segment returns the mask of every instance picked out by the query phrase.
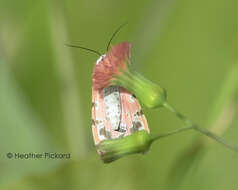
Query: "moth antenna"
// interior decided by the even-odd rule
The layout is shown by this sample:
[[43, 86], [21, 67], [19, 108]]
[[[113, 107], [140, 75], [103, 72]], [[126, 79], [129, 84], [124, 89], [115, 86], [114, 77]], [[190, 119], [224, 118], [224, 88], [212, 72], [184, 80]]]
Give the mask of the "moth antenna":
[[91, 52], [96, 54], [100, 56], [102, 55], [100, 52], [95, 50], [80, 46], [76, 45], [66, 44], [65, 45], [69, 47], [78, 48]]
[[115, 31], [111, 37], [107, 45], [106, 51], [108, 52], [109, 48], [110, 45], [112, 41], [115, 36], [120, 30], [120, 29], [126, 25], [128, 23], [123, 23], [125, 24], [120, 25]]

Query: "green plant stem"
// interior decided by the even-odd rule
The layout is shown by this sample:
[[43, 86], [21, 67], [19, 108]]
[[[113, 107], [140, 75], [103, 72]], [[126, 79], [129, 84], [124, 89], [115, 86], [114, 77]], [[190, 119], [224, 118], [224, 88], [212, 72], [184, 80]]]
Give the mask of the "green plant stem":
[[[167, 109], [172, 112], [180, 119], [185, 122], [185, 124], [190, 130], [190, 128], [195, 130], [212, 139], [223, 145], [232, 150], [238, 153], [238, 146], [231, 144], [227, 142], [222, 138], [216, 135], [210, 131], [204, 128], [199, 127], [198, 125], [194, 123], [185, 116], [179, 112], [172, 106], [167, 102], [165, 102], [163, 106]], [[183, 129], [182, 127], [181, 129]]]
[[159, 135], [153, 136], [152, 136], [151, 140], [152, 138], [152, 142], [153, 142], [161, 138], [169, 136], [175, 134], [185, 131], [193, 129], [193, 126], [188, 126], [178, 129], [174, 130], [170, 132]]

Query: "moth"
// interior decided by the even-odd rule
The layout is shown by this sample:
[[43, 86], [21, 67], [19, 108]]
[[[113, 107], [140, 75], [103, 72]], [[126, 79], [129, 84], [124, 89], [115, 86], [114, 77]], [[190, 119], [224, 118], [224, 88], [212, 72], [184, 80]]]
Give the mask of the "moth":
[[[125, 89], [119, 86], [110, 86], [101, 89], [97, 87], [97, 81], [93, 81], [92, 92], [92, 130], [93, 134], [94, 142], [96, 146], [101, 142], [105, 140], [111, 139], [122, 138], [130, 135], [136, 132], [142, 130], [146, 130], [149, 134], [149, 129], [146, 118], [144, 114], [138, 101], [134, 95]], [[123, 42], [112, 47], [110, 51], [100, 57], [96, 62], [94, 69], [94, 73], [97, 72], [97, 67], [101, 66], [100, 64], [106, 65], [110, 65], [112, 61], [125, 61], [123, 60], [119, 60], [130, 54], [130, 44], [127, 42]]]

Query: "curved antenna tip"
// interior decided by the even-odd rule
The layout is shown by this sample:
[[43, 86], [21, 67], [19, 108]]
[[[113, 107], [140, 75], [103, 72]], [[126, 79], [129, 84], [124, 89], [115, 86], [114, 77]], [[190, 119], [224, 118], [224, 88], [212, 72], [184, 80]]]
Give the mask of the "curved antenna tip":
[[109, 48], [110, 45], [113, 39], [120, 30], [120, 29], [126, 25], [127, 24], [129, 23], [127, 22], [124, 23], [117, 28], [111, 37], [107, 45], [106, 51], [108, 52]]
[[100, 56], [102, 55], [100, 52], [92, 49], [81, 46], [64, 43], [66, 44], [63, 44], [69, 47], [82, 49], [96, 54]]

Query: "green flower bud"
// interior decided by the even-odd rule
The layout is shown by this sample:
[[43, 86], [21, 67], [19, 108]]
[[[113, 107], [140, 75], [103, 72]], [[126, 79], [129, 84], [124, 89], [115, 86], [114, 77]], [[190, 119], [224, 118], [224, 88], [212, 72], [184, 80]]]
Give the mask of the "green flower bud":
[[[136, 95], [136, 96], [146, 107], [151, 108], [155, 108], [163, 106], [163, 105], [166, 101], [166, 93], [165, 89], [147, 79], [137, 72], [136, 71], [132, 71], [132, 69], [128, 69], [128, 70], [121, 73], [121, 75], [117, 75], [113, 81], [112, 82], [113, 84], [124, 87], [125, 88], [131, 92]], [[130, 68], [130, 66], [127, 67]]]
[[97, 147], [98, 152], [99, 152], [104, 163], [109, 163], [118, 159], [124, 156], [136, 153], [144, 153], [148, 151], [152, 142], [151, 135], [144, 130], [141, 130], [129, 136], [124, 137], [116, 139], [102, 141]]

